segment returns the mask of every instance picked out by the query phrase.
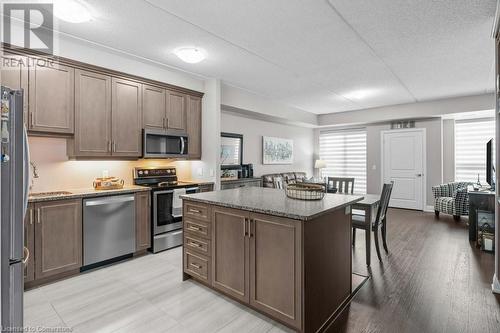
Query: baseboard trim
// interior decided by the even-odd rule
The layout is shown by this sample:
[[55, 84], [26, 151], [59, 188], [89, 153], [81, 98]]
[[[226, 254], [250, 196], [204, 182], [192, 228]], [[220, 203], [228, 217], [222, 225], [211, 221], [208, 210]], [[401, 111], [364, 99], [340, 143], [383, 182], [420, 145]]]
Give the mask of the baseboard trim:
[[424, 207], [424, 212], [434, 212], [434, 206], [430, 205], [428, 205]]
[[492, 292], [498, 294], [500, 294], [500, 283], [497, 276], [496, 277], [496, 273], [493, 277], [493, 281], [491, 286], [492, 288]]

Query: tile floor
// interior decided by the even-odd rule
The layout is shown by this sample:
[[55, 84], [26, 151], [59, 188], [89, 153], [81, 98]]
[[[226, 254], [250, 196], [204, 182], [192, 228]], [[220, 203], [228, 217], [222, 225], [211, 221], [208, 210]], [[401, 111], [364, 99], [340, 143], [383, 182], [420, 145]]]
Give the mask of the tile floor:
[[93, 271], [59, 282], [25, 292], [25, 326], [38, 327], [71, 327], [73, 332], [125, 333], [130, 332], [166, 333], [183, 332], [291, 332], [289, 329], [201, 285], [191, 281], [182, 282], [181, 265], [181, 247], [172, 250], [131, 260]]

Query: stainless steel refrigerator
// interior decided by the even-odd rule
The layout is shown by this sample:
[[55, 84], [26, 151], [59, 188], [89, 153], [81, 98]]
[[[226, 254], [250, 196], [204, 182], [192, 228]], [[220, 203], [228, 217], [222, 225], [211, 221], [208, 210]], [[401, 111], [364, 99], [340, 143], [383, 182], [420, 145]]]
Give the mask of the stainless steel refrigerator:
[[1, 172], [0, 183], [1, 190], [0, 195], [0, 245], [1, 267], [1, 329], [7, 331], [23, 326], [23, 315], [24, 263], [30, 255], [24, 247], [24, 227], [23, 222], [26, 211], [29, 179], [29, 156], [26, 132], [23, 122], [23, 92], [12, 90], [2, 86], [0, 94], [1, 104], [1, 155], [0, 168]]

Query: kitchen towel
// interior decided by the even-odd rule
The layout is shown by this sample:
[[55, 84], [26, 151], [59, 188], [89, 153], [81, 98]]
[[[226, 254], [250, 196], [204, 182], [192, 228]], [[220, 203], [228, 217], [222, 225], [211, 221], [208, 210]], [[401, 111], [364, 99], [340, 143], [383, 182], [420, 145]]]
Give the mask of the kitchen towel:
[[178, 217], [182, 216], [182, 200], [179, 196], [186, 194], [186, 192], [185, 188], [181, 188], [179, 189], [174, 189], [173, 195], [172, 210], [172, 214], [174, 217]]

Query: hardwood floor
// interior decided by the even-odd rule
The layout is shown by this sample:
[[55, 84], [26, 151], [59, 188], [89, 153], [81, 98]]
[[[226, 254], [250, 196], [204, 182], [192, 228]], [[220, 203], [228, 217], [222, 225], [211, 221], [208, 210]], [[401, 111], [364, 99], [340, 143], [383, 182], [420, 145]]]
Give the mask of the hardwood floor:
[[[383, 263], [380, 263], [372, 249], [371, 279], [366, 282], [332, 327], [329, 332], [494, 332], [500, 332], [500, 297], [491, 293], [491, 285], [494, 268], [494, 255], [482, 252], [469, 243], [465, 218], [459, 223], [453, 221], [453, 217], [442, 214], [439, 220], [431, 213], [394, 209], [390, 209], [388, 215], [388, 239], [389, 255], [383, 254]], [[365, 263], [364, 241], [358, 238], [353, 253], [353, 271], [368, 273]], [[357, 237], [364, 238], [363, 232], [357, 231]]]
[[[465, 222], [456, 223], [451, 216], [443, 216], [437, 221], [433, 214], [391, 209], [388, 216], [388, 242], [390, 253], [381, 265], [372, 249], [371, 278], [364, 284], [349, 306], [342, 313], [328, 332], [500, 332], [500, 297], [493, 295], [490, 288], [494, 263], [493, 255], [481, 252], [468, 243]], [[181, 248], [132, 260], [29, 291], [25, 295], [25, 326], [72, 327], [74, 332], [146, 332], [150, 333], [159, 332], [291, 332], [287, 328], [192, 281], [181, 282]], [[353, 251], [353, 271], [368, 274], [365, 264], [364, 234], [358, 230], [356, 247]]]

